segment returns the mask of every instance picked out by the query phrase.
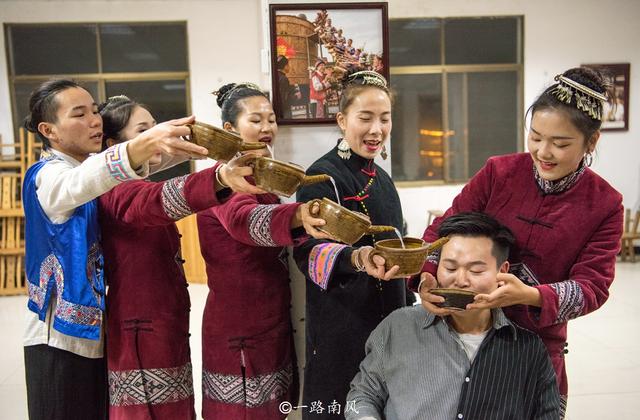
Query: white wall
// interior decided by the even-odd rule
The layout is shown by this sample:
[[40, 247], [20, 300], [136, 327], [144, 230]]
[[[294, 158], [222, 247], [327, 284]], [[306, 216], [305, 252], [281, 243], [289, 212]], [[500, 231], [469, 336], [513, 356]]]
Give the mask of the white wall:
[[[593, 168], [624, 194], [625, 207], [635, 206], [640, 200], [640, 105], [633, 100], [640, 85], [640, 51], [635, 43], [640, 37], [640, 27], [636, 21], [640, 14], [640, 2], [633, 0], [616, 0], [606, 4], [595, 0], [541, 0], [537, 1], [517, 0], [390, 0], [389, 17], [423, 17], [525, 15], [524, 51], [525, 55], [525, 107], [529, 105], [556, 74], [570, 67], [589, 62], [631, 62], [630, 99], [630, 131], [621, 133], [609, 132], [603, 134]], [[191, 82], [192, 110], [200, 120], [219, 124], [219, 111], [210, 92], [224, 83], [237, 80], [259, 81], [264, 88], [270, 88], [270, 75], [261, 71], [261, 51], [268, 48], [268, 0], [168, 1], [1, 1], [0, 22], [144, 21], [149, 20], [187, 20]], [[333, 145], [340, 134], [334, 126], [283, 127], [280, 131], [277, 153], [279, 158], [307, 166]], [[399, 189], [411, 235], [420, 234], [425, 224], [424, 209], [446, 208], [461, 186], [435, 186]], [[7, 143], [13, 132], [8, 89], [5, 45], [3, 32], [0, 36], [0, 116], [0, 133]], [[389, 170], [390, 165], [388, 161], [381, 164]], [[305, 1], [288, 0], [280, 3]]]
[[[640, 26], [636, 23], [640, 13], [640, 2], [633, 0], [617, 0], [605, 3], [593, 0], [573, 0], [569, 1], [545, 0], [532, 1], [522, 0], [486, 0], [480, 1], [458, 0], [405, 0], [401, 1], [391, 0], [390, 5], [390, 18], [423, 16], [428, 17], [508, 15], [525, 15], [524, 48], [525, 110], [546, 86], [551, 83], [553, 76], [568, 68], [585, 63], [608, 63], [631, 62], [630, 89], [631, 93], [629, 127], [629, 132], [606, 132], [602, 135], [597, 156], [592, 168], [606, 179], [623, 194], [625, 207], [637, 206], [640, 199], [640, 106], [635, 99], [640, 88], [640, 51], [637, 47], [637, 42], [640, 38]], [[438, 208], [444, 187], [430, 187], [418, 192], [413, 189], [400, 190], [404, 209], [408, 213], [412, 207]], [[409, 214], [407, 218], [411, 228], [421, 223], [419, 214]], [[449, 189], [452, 194], [456, 189]]]
[[[593, 168], [624, 194], [625, 207], [636, 205], [640, 198], [640, 103], [634, 100], [640, 90], [640, 50], [636, 47], [640, 36], [640, 2], [636, 0], [614, 0], [607, 2], [592, 0], [389, 0], [390, 18], [513, 15], [525, 15], [524, 57], [525, 89], [525, 107], [529, 105], [558, 72], [583, 63], [631, 62], [630, 132], [603, 134]], [[191, 79], [192, 110], [199, 120], [219, 124], [220, 112], [209, 92], [229, 81], [259, 81], [264, 88], [270, 88], [270, 75], [261, 71], [261, 51], [268, 48], [268, 0], [162, 1], [0, 1], [0, 23], [184, 20], [188, 22], [189, 63]], [[281, 127], [276, 153], [278, 158], [307, 166], [334, 145], [340, 133], [334, 126]], [[410, 235], [420, 235], [426, 226], [426, 209], [446, 209], [462, 185], [399, 189]], [[0, 132], [6, 143], [13, 135], [4, 35], [2, 31], [0, 38]], [[295, 306], [293, 317], [299, 345], [302, 339], [304, 308]], [[304, 284], [296, 273], [294, 277], [294, 301], [301, 301]], [[388, 161], [382, 164], [389, 169]]]
[[[259, 0], [218, 0], [213, 1], [4, 1], [0, 1], [0, 23], [57, 22], [130, 21], [187, 21], [191, 96], [192, 100], [192, 111], [199, 120], [219, 124], [220, 112], [210, 92], [232, 80], [260, 80], [259, 45], [261, 41]], [[10, 101], [8, 86], [4, 31], [0, 35], [0, 133], [4, 140], [13, 137]]]

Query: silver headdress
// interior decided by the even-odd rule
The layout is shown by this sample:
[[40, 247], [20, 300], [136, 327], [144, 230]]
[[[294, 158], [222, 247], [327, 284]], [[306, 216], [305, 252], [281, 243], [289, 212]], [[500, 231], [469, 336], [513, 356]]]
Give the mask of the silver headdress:
[[602, 113], [603, 101], [607, 100], [606, 96], [563, 75], [558, 75], [553, 79], [559, 83], [550, 93], [557, 97], [561, 101], [567, 104], [571, 104], [572, 97], [575, 95], [576, 99], [576, 107], [594, 119], [602, 121]]
[[[258, 91], [258, 92], [262, 92], [262, 89], [257, 85], [253, 83], [249, 82], [242, 82], [244, 83], [239, 83], [235, 85], [231, 88], [226, 91], [221, 97], [221, 104], [233, 95], [232, 94], [240, 89], [245, 88]], [[217, 96], [220, 95], [220, 91], [214, 91], [213, 94]]]
[[367, 70], [359, 71], [352, 74], [347, 77], [347, 84], [354, 84], [369, 85], [379, 87], [386, 90], [388, 87], [387, 81], [382, 75], [375, 71]]

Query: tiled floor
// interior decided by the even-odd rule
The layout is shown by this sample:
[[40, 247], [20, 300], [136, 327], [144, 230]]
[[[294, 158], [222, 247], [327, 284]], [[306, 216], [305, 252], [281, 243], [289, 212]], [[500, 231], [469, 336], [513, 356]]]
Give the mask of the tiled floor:
[[[638, 419], [640, 409], [640, 342], [640, 263], [618, 263], [617, 277], [611, 289], [611, 296], [606, 305], [597, 312], [570, 322], [569, 339], [568, 369], [570, 389], [568, 420]], [[11, 420], [26, 419], [26, 400], [21, 339], [24, 321], [25, 297], [0, 297], [0, 338], [4, 344], [0, 353], [0, 418]], [[201, 348], [200, 337], [201, 315], [206, 296], [206, 286], [193, 284], [190, 288], [192, 299], [192, 351], [195, 376], [196, 407], [200, 407], [200, 390]]]

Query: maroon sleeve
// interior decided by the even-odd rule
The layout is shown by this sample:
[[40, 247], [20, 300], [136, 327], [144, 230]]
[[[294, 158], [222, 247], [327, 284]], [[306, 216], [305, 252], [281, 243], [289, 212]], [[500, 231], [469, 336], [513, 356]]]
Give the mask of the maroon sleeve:
[[570, 270], [569, 280], [537, 286], [542, 298], [542, 306], [537, 310], [528, 311], [530, 321], [542, 328], [567, 321], [589, 313], [597, 309], [605, 303], [609, 295], [609, 288], [614, 279], [616, 258], [620, 248], [620, 242], [623, 226], [623, 211], [622, 197], [619, 196], [616, 206], [585, 245], [583, 250]]
[[100, 201], [101, 211], [113, 219], [125, 224], [140, 226], [151, 226], [168, 225], [191, 214], [219, 204], [215, 190], [215, 173], [212, 167], [199, 172], [174, 178], [163, 182], [134, 181], [120, 184], [109, 193], [101, 196]]
[[[438, 229], [441, 223], [447, 218], [452, 215], [463, 212], [476, 211], [484, 211], [490, 195], [494, 176], [494, 168], [495, 162], [493, 158], [490, 158], [482, 169], [469, 181], [458, 195], [454, 199], [451, 207], [441, 216], [434, 219], [431, 225], [427, 227], [423, 235], [423, 240], [428, 243], [432, 243], [439, 238], [438, 233]], [[437, 251], [429, 255], [422, 269], [422, 272], [428, 272], [435, 276], [436, 275], [439, 252]], [[419, 276], [414, 276], [408, 280], [408, 286], [410, 290], [416, 291], [419, 283]]]
[[257, 196], [249, 194], [235, 194], [223, 205], [215, 207], [210, 210], [234, 239], [245, 244], [255, 246], [284, 246], [293, 245], [291, 221], [301, 203], [281, 204], [261, 204], [258, 200]]

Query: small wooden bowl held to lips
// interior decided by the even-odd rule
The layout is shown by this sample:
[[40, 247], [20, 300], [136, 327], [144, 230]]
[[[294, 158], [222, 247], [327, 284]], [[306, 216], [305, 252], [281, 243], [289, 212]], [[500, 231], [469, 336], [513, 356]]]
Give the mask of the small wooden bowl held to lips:
[[448, 288], [436, 288], [429, 290], [429, 293], [445, 298], [445, 302], [433, 303], [437, 307], [448, 309], [465, 310], [467, 305], [474, 302], [474, 298], [477, 293], [471, 290]]

